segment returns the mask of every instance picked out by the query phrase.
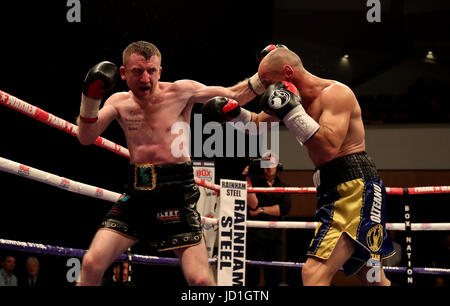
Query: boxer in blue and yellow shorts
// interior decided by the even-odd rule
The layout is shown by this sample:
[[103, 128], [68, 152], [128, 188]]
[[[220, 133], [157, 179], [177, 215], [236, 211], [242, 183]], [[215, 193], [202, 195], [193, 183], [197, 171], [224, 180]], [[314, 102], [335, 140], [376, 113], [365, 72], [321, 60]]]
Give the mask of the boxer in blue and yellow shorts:
[[[365, 132], [362, 111], [356, 96], [349, 86], [337, 81], [318, 77], [307, 70], [298, 54], [287, 48], [269, 48], [259, 65], [257, 74], [250, 78], [249, 83], [258, 92], [261, 85], [265, 90], [259, 102], [263, 112], [255, 114], [241, 110], [238, 118], [249, 118], [256, 124], [281, 120], [300, 145], [305, 146], [312, 162], [318, 170], [315, 175], [318, 192], [318, 209], [316, 215], [319, 222], [315, 237], [311, 244], [306, 261], [302, 268], [302, 277], [303, 285], [330, 285], [335, 274], [343, 265], [346, 272], [350, 274], [357, 272], [362, 285], [391, 285], [382, 269], [367, 266], [376, 265], [376, 261], [393, 254], [392, 246], [385, 234], [385, 189], [370, 158], [366, 155]], [[363, 269], [366, 262], [370, 258], [374, 259]], [[375, 275], [369, 274], [375, 271]]]
[[371, 258], [378, 261], [394, 254], [393, 246], [387, 235], [385, 227], [386, 203], [386, 194], [384, 185], [371, 158], [364, 152], [360, 152], [341, 157], [325, 164], [317, 169], [314, 174], [314, 182], [317, 188], [318, 206], [316, 213], [318, 224], [314, 237], [310, 245], [307, 255], [317, 257], [321, 259], [328, 259], [333, 251], [340, 237], [344, 234], [351, 238], [354, 245], [355, 250], [351, 257], [343, 264], [344, 272], [348, 275], [352, 275], [359, 271]]

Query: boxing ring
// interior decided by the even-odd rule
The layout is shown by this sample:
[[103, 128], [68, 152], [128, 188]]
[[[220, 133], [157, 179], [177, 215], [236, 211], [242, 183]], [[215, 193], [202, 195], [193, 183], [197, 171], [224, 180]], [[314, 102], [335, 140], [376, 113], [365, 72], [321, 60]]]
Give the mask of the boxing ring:
[[[44, 183], [68, 191], [111, 202], [116, 202], [122, 194], [98, 187], [89, 185], [47, 172], [13, 161], [0, 157], [0, 170], [14, 175]], [[77, 135], [78, 127], [41, 109], [4, 92], [0, 90], [0, 104], [22, 113], [48, 125], [59, 129], [73, 136]], [[0, 249], [11, 251], [34, 253], [59, 256], [82, 258], [87, 250], [55, 246], [31, 242], [9, 240], [0, 237]], [[450, 231], [450, 223], [411, 223], [409, 204], [405, 203], [404, 223], [386, 223], [386, 230], [406, 231], [406, 250], [410, 250], [412, 242], [411, 232], [418, 231]], [[430, 267], [414, 267], [411, 260], [407, 260], [408, 265], [404, 267], [397, 267], [383, 266], [384, 272], [405, 274], [408, 283], [414, 284], [413, 275], [423, 274], [442, 275], [450, 275], [450, 269]], [[313, 229], [317, 228], [317, 222], [283, 221], [276, 222], [245, 220], [245, 226], [251, 228], [292, 229]], [[385, 187], [388, 195], [409, 196], [427, 194], [450, 194], [450, 186], [426, 186], [405, 188], [395, 187]], [[129, 254], [120, 255], [117, 261], [126, 261], [137, 264], [179, 265], [179, 260], [175, 258]], [[317, 191], [314, 187], [281, 187], [271, 188], [249, 187], [243, 182], [247, 192], [276, 192], [302, 194], [312, 194]], [[294, 262], [278, 262], [258, 261], [247, 259], [244, 255], [245, 265], [264, 267], [274, 267], [294, 269], [301, 269], [304, 263]], [[94, 144], [129, 159], [129, 153], [127, 149], [99, 136]], [[221, 186], [196, 177], [195, 182], [200, 186], [213, 190], [220, 195], [221, 203], [227, 196], [221, 191]], [[221, 214], [218, 219], [202, 216], [202, 223], [209, 225], [220, 225]], [[211, 265], [220, 265], [220, 255], [209, 259]], [[243, 283], [231, 284], [219, 282], [218, 285], [242, 285]], [[410, 258], [415, 258], [412, 252]]]

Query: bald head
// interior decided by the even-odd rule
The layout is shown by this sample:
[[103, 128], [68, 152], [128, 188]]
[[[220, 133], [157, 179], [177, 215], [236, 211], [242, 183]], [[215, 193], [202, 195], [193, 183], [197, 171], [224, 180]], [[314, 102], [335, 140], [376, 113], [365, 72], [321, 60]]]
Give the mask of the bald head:
[[272, 51], [262, 60], [261, 65], [266, 67], [269, 71], [281, 71], [284, 65], [288, 65], [294, 67], [303, 67], [302, 61], [298, 55], [290, 50], [285, 48], [279, 48]]
[[291, 78], [294, 78], [295, 73], [301, 72], [304, 68], [301, 60], [299, 56], [295, 53], [288, 49], [284, 48], [277, 48], [266, 55], [261, 62], [259, 66], [258, 73], [260, 78], [264, 85], [268, 86], [279, 81], [286, 80], [290, 81]]

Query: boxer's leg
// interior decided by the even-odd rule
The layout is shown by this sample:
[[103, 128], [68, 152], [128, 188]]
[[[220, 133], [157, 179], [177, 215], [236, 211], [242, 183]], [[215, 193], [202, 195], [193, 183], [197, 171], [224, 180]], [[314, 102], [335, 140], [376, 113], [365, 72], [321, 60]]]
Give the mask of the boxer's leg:
[[194, 286], [211, 286], [215, 285], [214, 279], [210, 271], [209, 267], [207, 251], [204, 239], [202, 239], [198, 244], [184, 248], [175, 249], [174, 251], [177, 257], [180, 258], [181, 267], [183, 271], [186, 280], [189, 285]]
[[136, 240], [114, 231], [102, 228], [102, 229], [98, 230], [92, 242], [88, 251], [83, 258], [82, 267], [80, 278], [80, 282], [76, 285], [83, 286], [100, 286], [105, 271], [114, 261], [119, 256], [138, 241]]
[[375, 281], [371, 282], [368, 278], [368, 274], [370, 269], [372, 269], [372, 267], [363, 266], [359, 272], [358, 270], [358, 275], [361, 285], [366, 286], [390, 286], [391, 282], [387, 278], [385, 274], [381, 264], [380, 263], [379, 270], [380, 280], [379, 282]]
[[313, 256], [309, 256], [302, 269], [302, 277], [303, 285], [308, 286], [312, 286], [316, 285], [321, 286], [329, 286], [333, 277], [336, 273], [349, 258], [353, 253], [355, 249], [353, 243], [349, 237], [344, 233], [339, 238], [334, 249], [328, 259], [323, 259]]

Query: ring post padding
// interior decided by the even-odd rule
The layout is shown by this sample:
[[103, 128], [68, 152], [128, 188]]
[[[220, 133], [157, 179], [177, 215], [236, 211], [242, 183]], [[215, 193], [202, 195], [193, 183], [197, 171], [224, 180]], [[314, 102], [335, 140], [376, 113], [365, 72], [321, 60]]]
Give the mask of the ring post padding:
[[246, 225], [247, 203], [247, 182], [243, 181], [229, 180], [220, 179], [220, 186], [219, 234], [217, 273], [217, 284], [220, 286], [245, 286], [246, 250]]
[[[197, 209], [201, 216], [206, 216], [210, 218], [217, 218], [217, 209], [218, 211], [217, 199], [218, 199], [215, 192], [205, 187], [199, 186], [200, 197], [197, 203]], [[206, 181], [214, 182], [215, 178], [215, 166], [214, 162], [206, 161], [193, 161], [193, 168], [195, 177], [197, 177]], [[204, 234], [206, 246], [208, 254], [208, 258], [212, 258], [217, 237], [218, 229], [217, 223], [213, 224], [202, 222], [203, 234]]]
[[408, 188], [404, 188], [404, 209], [405, 231], [405, 243], [406, 247], [405, 250], [407, 262], [406, 272], [405, 277], [406, 275], [406, 286], [414, 286], [415, 282], [414, 281], [414, 273], [413, 264], [414, 260], [413, 247], [413, 240], [412, 223], [411, 218], [412, 212], [411, 205]]

